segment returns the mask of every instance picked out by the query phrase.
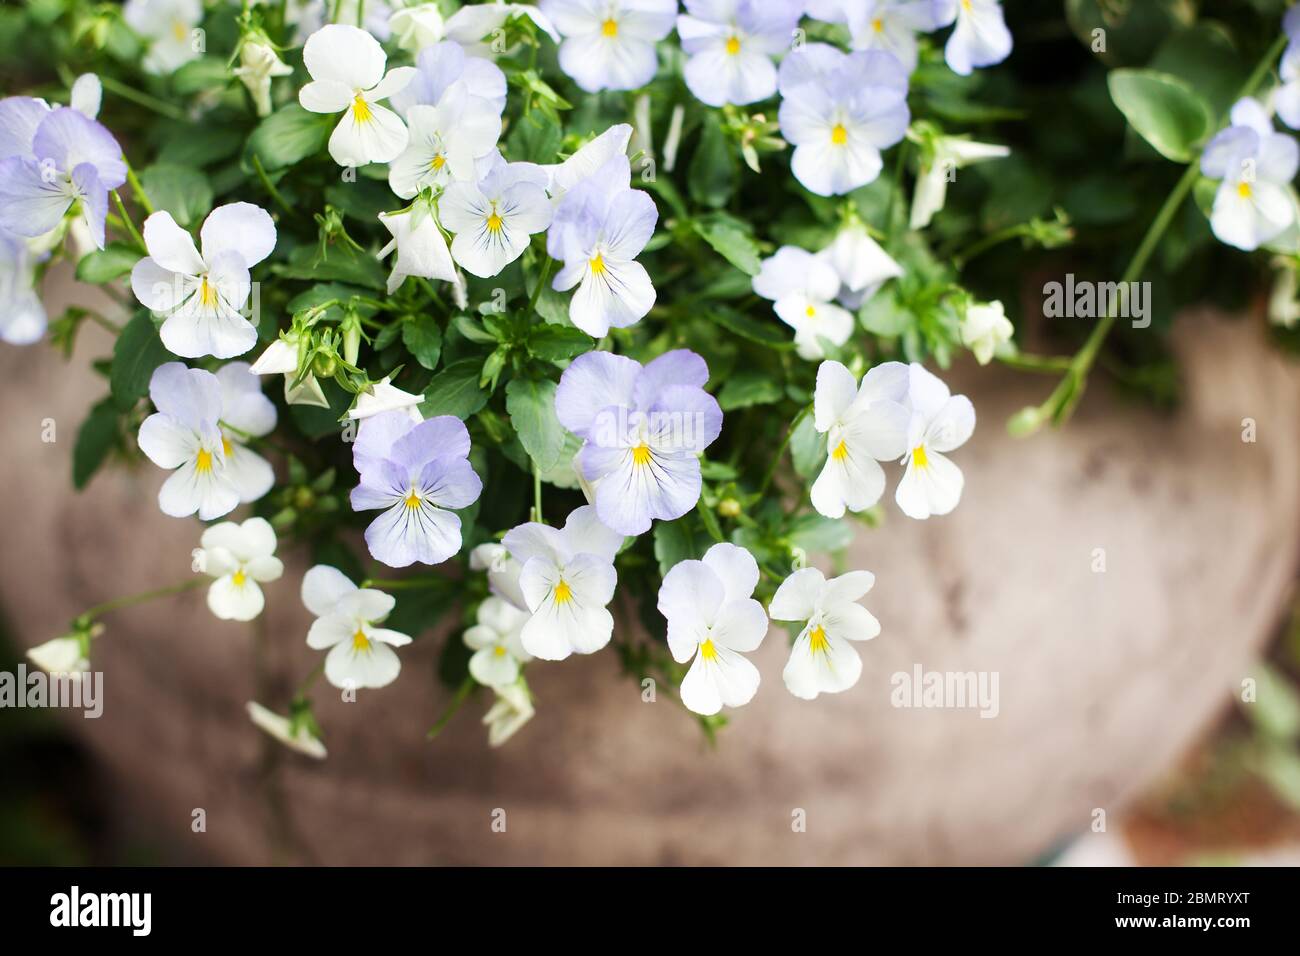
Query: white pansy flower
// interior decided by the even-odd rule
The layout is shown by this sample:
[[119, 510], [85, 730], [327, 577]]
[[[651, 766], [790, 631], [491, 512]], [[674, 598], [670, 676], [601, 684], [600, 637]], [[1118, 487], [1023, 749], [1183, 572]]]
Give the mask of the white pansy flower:
[[871, 298], [885, 281], [903, 276], [903, 269], [871, 236], [863, 223], [855, 220], [839, 230], [831, 244], [817, 255], [834, 268], [840, 279], [840, 288], [836, 298], [846, 309], [856, 309], [865, 301]]
[[530, 20], [555, 43], [561, 43], [561, 37], [548, 17], [535, 6], [527, 4], [502, 2], [487, 2], [463, 6], [446, 20], [446, 36], [462, 45], [467, 51], [482, 56], [508, 52], [499, 41], [500, 32], [509, 20], [518, 17], [524, 17]]
[[437, 3], [421, 3], [394, 11], [389, 18], [388, 23], [391, 33], [400, 48], [415, 53], [425, 47], [438, 43], [445, 34], [445, 23]]
[[762, 261], [760, 271], [752, 281], [755, 293], [774, 302], [774, 310], [780, 319], [793, 329], [797, 355], [808, 360], [817, 360], [826, 357], [820, 340], [824, 338], [836, 346], [842, 346], [853, 333], [854, 321], [852, 314], [834, 302], [841, 289], [841, 277], [829, 261], [797, 247], [783, 245], [774, 255]]
[[378, 218], [392, 236], [391, 240], [377, 255], [383, 259], [395, 250], [397, 254], [387, 284], [387, 290], [390, 295], [399, 288], [407, 276], [414, 276], [456, 282], [456, 271], [444, 236], [437, 222], [432, 205], [423, 199], [418, 199], [407, 210], [391, 213], [380, 213]]
[[363, 29], [330, 23], [311, 35], [303, 48], [304, 63], [313, 80], [299, 92], [299, 101], [304, 109], [319, 113], [345, 113], [329, 139], [329, 155], [342, 166], [359, 166], [374, 162], [387, 163], [398, 157], [407, 146], [408, 132], [400, 117], [379, 103], [405, 87], [418, 72], [412, 67], [399, 67], [385, 73], [387, 57], [377, 40]]
[[1010, 149], [1002, 145], [979, 143], [957, 136], [936, 136], [933, 141], [934, 155], [932, 161], [921, 166], [918, 172], [910, 214], [910, 228], [915, 230], [927, 226], [935, 213], [942, 209], [945, 203], [947, 183], [955, 176], [955, 170], [975, 163], [1008, 157]]
[[200, 540], [199, 566], [203, 572], [215, 579], [208, 591], [207, 603], [214, 615], [222, 620], [251, 621], [263, 611], [265, 600], [260, 584], [278, 580], [283, 572], [283, 563], [274, 556], [278, 539], [271, 525], [264, 518], [254, 517], [242, 523], [225, 522], [206, 528]]
[[122, 11], [123, 19], [135, 32], [148, 41], [148, 50], [142, 62], [144, 70], [149, 73], [165, 75], [172, 73], [182, 65], [200, 56], [204, 48], [201, 32], [195, 29], [204, 17], [202, 0], [128, 0]]
[[15, 345], [28, 345], [40, 340], [47, 327], [47, 317], [40, 297], [35, 290], [37, 258], [23, 239], [0, 232], [0, 340]]
[[498, 155], [478, 183], [454, 182], [448, 186], [439, 201], [441, 225], [455, 235], [450, 249], [454, 260], [468, 272], [481, 278], [493, 277], [518, 258], [528, 246], [532, 235], [546, 230], [552, 222], [553, 208], [545, 191], [546, 173], [538, 166], [528, 163], [507, 163]]
[[944, 53], [948, 66], [958, 75], [969, 75], [974, 68], [986, 67], [1001, 62], [1010, 54], [1013, 43], [999, 0], [936, 0], [936, 26], [956, 24], [945, 46]]
[[284, 375], [284, 394], [286, 403], [329, 408], [329, 402], [314, 374], [309, 371], [301, 382], [296, 383], [299, 359], [299, 345], [296, 336], [289, 334], [272, 342], [252, 365], [250, 371], [256, 375], [280, 374]]
[[1222, 180], [1216, 193], [1210, 219], [1212, 231], [1220, 241], [1246, 251], [1251, 251], [1277, 238], [1296, 223], [1296, 198], [1290, 185], [1300, 164], [1300, 152], [1294, 139], [1273, 129], [1270, 118], [1260, 102], [1244, 97], [1231, 108], [1229, 127], [1218, 133], [1206, 147], [1201, 157], [1201, 171], [1210, 178]]
[[521, 564], [519, 585], [531, 615], [521, 634], [523, 647], [530, 655], [545, 660], [562, 660], [574, 653], [590, 654], [604, 647], [612, 637], [613, 619], [607, 607], [614, 594], [617, 578], [613, 560], [624, 538], [601, 523], [593, 506], [583, 506], [570, 513], [563, 530], [532, 522], [519, 526], [507, 533], [502, 541], [512, 557]]
[[263, 437], [273, 431], [278, 420], [274, 403], [262, 393], [260, 380], [246, 362], [232, 362], [220, 367], [215, 374], [221, 389], [221, 416], [218, 426], [221, 434], [223, 457], [222, 479], [233, 487], [243, 503], [258, 500], [270, 490], [274, 483], [274, 474], [269, 462], [246, 446], [250, 439]]
[[560, 67], [586, 92], [605, 90], [630, 90], [646, 85], [654, 78], [658, 65], [656, 44], [672, 31], [677, 13], [677, 0], [541, 0], [540, 9], [564, 38], [559, 50]]
[[999, 300], [986, 303], [970, 303], [960, 326], [961, 342], [971, 350], [979, 364], [986, 365], [991, 361], [999, 347], [1011, 339], [1014, 329], [1004, 310], [1003, 304]]
[[936, 30], [939, 25], [935, 0], [837, 0], [846, 13], [840, 21], [848, 24], [851, 35], [851, 45], [854, 50], [878, 50], [892, 54], [909, 74], [915, 70], [918, 58], [917, 33]]
[[131, 287], [138, 301], [154, 312], [168, 315], [158, 333], [168, 350], [179, 356], [228, 358], [245, 353], [257, 343], [256, 327], [240, 313], [251, 292], [250, 269], [273, 252], [277, 237], [274, 222], [266, 211], [248, 202], [221, 205], [208, 214], [200, 230], [201, 250], [197, 249], [190, 234], [179, 226], [167, 211], [156, 211], [144, 221], [143, 236], [149, 255], [137, 262], [131, 273]]
[[482, 723], [488, 727], [488, 741], [490, 746], [495, 747], [501, 746], [531, 720], [535, 713], [530, 692], [521, 677], [518, 682], [503, 686], [494, 687], [495, 702], [482, 719]]
[[490, 589], [493, 594], [503, 598], [520, 610], [527, 610], [528, 604], [519, 585], [519, 579], [522, 568], [521, 564], [513, 558], [503, 544], [493, 543], [485, 543], [475, 547], [470, 553], [469, 564], [472, 570], [486, 572]]
[[968, 441], [975, 425], [975, 412], [969, 399], [963, 395], [952, 396], [945, 383], [918, 364], [911, 363], [908, 395], [912, 413], [905, 459], [906, 471], [896, 490], [895, 500], [902, 511], [910, 517], [920, 519], [949, 513], [956, 507], [963, 489], [964, 479], [960, 469], [944, 455]]
[[625, 156], [634, 128], [628, 124], [616, 124], [586, 143], [562, 163], [541, 166], [548, 176], [547, 192], [551, 195], [553, 203], [557, 204], [569, 190], [597, 172], [616, 156]]
[[761, 604], [751, 596], [760, 576], [756, 561], [746, 549], [725, 542], [712, 546], [700, 560], [685, 560], [675, 565], [665, 576], [658, 594], [658, 608], [667, 620], [667, 640], [674, 659], [680, 664], [694, 660], [680, 687], [682, 703], [691, 711], [704, 715], [717, 714], [723, 706], [738, 707], [751, 701], [761, 681], [757, 668], [741, 654], [757, 650], [767, 632], [769, 623]]
[[86, 655], [86, 646], [82, 639], [75, 635], [66, 635], [46, 642], [29, 649], [25, 656], [35, 665], [50, 674], [79, 674], [89, 671], [89, 661]]
[[245, 41], [240, 48], [240, 65], [232, 71], [248, 90], [258, 116], [267, 116], [272, 108], [270, 93], [273, 78], [291, 75], [293, 70], [280, 59], [276, 51], [265, 39], [259, 37]]
[[489, 596], [479, 605], [475, 625], [466, 630], [463, 636], [464, 644], [475, 652], [469, 661], [469, 671], [476, 681], [487, 686], [501, 686], [515, 683], [520, 673], [520, 665], [532, 659], [522, 644], [521, 633], [529, 618], [529, 613], [496, 596]]
[[443, 186], [453, 180], [473, 181], [477, 177], [476, 161], [489, 156], [495, 148], [501, 132], [501, 114], [484, 109], [485, 99], [470, 94], [464, 84], [457, 83], [450, 87], [435, 106], [420, 104], [410, 106], [406, 113], [410, 129], [410, 142], [390, 166], [389, 183], [394, 192], [403, 198], [413, 198], [422, 188]]
[[906, 451], [910, 414], [906, 406], [909, 383], [909, 366], [898, 362], [886, 362], [868, 371], [859, 386], [851, 372], [839, 362], [825, 361], [818, 369], [814, 401], [814, 424], [817, 431], [827, 435], [827, 459], [811, 490], [811, 502], [819, 513], [829, 518], [842, 518], [846, 509], [857, 513], [875, 505], [884, 492], [886, 477], [878, 461], [896, 460]]
[[348, 419], [360, 420], [389, 411], [398, 410], [406, 410], [413, 421], [422, 421], [423, 417], [416, 408], [424, 399], [423, 395], [409, 393], [392, 385], [390, 376], [385, 376], [380, 382], [371, 384], [368, 388], [358, 394], [354, 404], [347, 414]]
[[254, 701], [248, 701], [246, 705], [246, 711], [252, 723], [276, 740], [290, 749], [316, 759], [324, 759], [327, 755], [326, 748], [320, 738], [316, 736], [308, 722], [301, 719], [297, 721], [274, 712]]
[[805, 622], [793, 646], [783, 674], [784, 683], [795, 697], [814, 700], [820, 693], [836, 693], [849, 689], [858, 682], [862, 668], [861, 658], [850, 642], [870, 640], [880, 634], [880, 624], [868, 610], [857, 603], [874, 585], [874, 575], [866, 571], [853, 571], [828, 580], [817, 568], [804, 568], [794, 572], [779, 586], [769, 606], [772, 620]]
[[102, 84], [97, 75], [93, 73], [86, 73], [78, 76], [71, 87], [70, 94], [70, 106], [88, 118], [93, 119], [97, 117], [102, 104]]
[[794, 29], [802, 14], [803, 0], [685, 0], [686, 14], [677, 16], [677, 28], [683, 51], [689, 58], [684, 69], [684, 78], [690, 91], [705, 104], [717, 107], [730, 103], [741, 105], [768, 99], [777, 91], [777, 73], [772, 58], [790, 49]]
[[372, 589], [359, 589], [343, 573], [328, 565], [317, 565], [308, 571], [302, 581], [302, 600], [307, 609], [317, 616], [308, 633], [307, 644], [316, 650], [330, 649], [325, 664], [325, 676], [333, 686], [341, 688], [381, 688], [391, 683], [399, 675], [401, 663], [393, 648], [410, 644], [412, 638], [406, 634], [377, 627], [393, 610], [396, 600], [387, 593]]

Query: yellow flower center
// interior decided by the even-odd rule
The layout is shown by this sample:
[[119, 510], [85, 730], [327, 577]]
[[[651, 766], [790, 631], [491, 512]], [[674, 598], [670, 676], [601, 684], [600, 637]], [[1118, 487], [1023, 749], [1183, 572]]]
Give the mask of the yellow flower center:
[[598, 275], [602, 274], [605, 270], [605, 265], [601, 254], [597, 254], [595, 257], [589, 260], [589, 268], [592, 273]]
[[884, 26], [882, 18], [876, 16], [871, 22], [871, 26], [876, 33], [879, 33], [883, 31]]
[[1244, 199], [1248, 199], [1251, 198], [1253, 191], [1249, 182], [1243, 181], [1238, 184], [1237, 191], [1240, 197]]
[[358, 124], [367, 123], [372, 120], [372, 113], [369, 105], [359, 92], [355, 97], [352, 106], [352, 110], [355, 120]]
[[439, 170], [444, 166], [446, 161], [444, 155], [438, 154], [434, 156], [429, 165], [432, 170]]
[[171, 25], [174, 38], [178, 41], [183, 41], [189, 36], [189, 28], [187, 24], [179, 20], [173, 20]]
[[632, 450], [633, 460], [635, 465], [640, 466], [644, 466], [648, 464], [652, 461], [652, 453], [649, 447], [644, 443], [636, 445]]
[[371, 646], [371, 642], [362, 629], [358, 628], [354, 633], [352, 640], [354, 651], [361, 652], [369, 651]]
[[209, 283], [207, 275], [204, 275], [201, 280], [201, 284], [199, 294], [200, 305], [206, 307], [214, 307], [217, 303], [217, 294], [215, 288]]
[[928, 457], [924, 445], [918, 445], [913, 449], [912, 456], [912, 460], [916, 467], [923, 469], [928, 467]]
[[232, 583], [237, 587], [241, 588], [245, 585], [247, 578], [245, 573], [241, 568], [232, 575]]
[[717, 655], [717, 651], [711, 639], [707, 639], [700, 646], [700, 653], [704, 660], [708, 661], [716, 659]]
[[572, 591], [569, 585], [562, 578], [557, 584], [554, 590], [554, 602], [557, 604], [566, 604], [572, 600]]
[[494, 656], [499, 657], [504, 657], [507, 652], [505, 647], [501, 645], [497, 645], [493, 651]]
[[726, 42], [725, 49], [727, 54], [732, 56], [736, 55], [740, 52], [741, 46], [740, 40], [735, 36], [731, 36]]
[[405, 505], [408, 509], [413, 510], [420, 508], [422, 500], [416, 491], [413, 488], [405, 499]]
[[605, 37], [614, 38], [618, 33], [618, 22], [611, 17], [602, 22], [601, 31]]
[[831, 456], [834, 460], [842, 462], [848, 457], [848, 450], [845, 441], [841, 440], [831, 453]]
[[843, 124], [837, 123], [833, 128], [831, 132], [831, 142], [835, 145], [843, 146], [847, 143], [847, 131]]
[[972, 0], [961, 0], [961, 4], [964, 9], [968, 11], [972, 9]]
[[212, 455], [207, 449], [200, 449], [195, 460], [195, 465], [196, 471], [202, 474], [206, 474], [212, 470]]
[[494, 208], [492, 212], [486, 221], [486, 226], [489, 232], [496, 234], [502, 230], [503, 221], [501, 217]]
[[222, 439], [223, 454], [228, 457], [233, 454], [233, 447], [231, 442], [223, 432]]
[[811, 629], [809, 633], [810, 647], [810, 652], [814, 654], [827, 651], [829, 646], [826, 634], [822, 627], [819, 625]]
[[816, 308], [810, 304], [805, 308], [805, 313], [808, 318], [813, 318], [816, 314]]

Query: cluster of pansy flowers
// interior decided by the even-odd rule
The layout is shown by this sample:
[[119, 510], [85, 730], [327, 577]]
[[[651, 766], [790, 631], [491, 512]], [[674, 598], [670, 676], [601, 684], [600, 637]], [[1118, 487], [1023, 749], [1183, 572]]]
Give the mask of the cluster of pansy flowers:
[[[392, 240], [378, 255], [391, 259], [390, 294], [409, 277], [446, 282], [463, 307], [466, 278], [497, 276], [542, 233], [573, 325], [596, 338], [644, 319], [656, 301], [655, 288], [638, 258], [655, 232], [659, 214], [649, 195], [631, 187], [630, 125], [615, 125], [554, 166], [505, 160], [498, 148], [508, 87], [488, 39], [520, 16], [557, 44], [560, 67], [585, 91], [634, 90], [652, 81], [659, 67], [657, 44], [677, 30], [688, 89], [708, 106], [748, 105], [779, 97], [778, 118], [796, 180], [817, 196], [845, 195], [879, 177], [885, 151], [908, 136], [922, 147], [909, 225], [922, 229], [943, 205], [950, 169], [1007, 155], [1007, 148], [909, 128], [908, 83], [918, 61], [918, 35], [951, 26], [943, 57], [960, 74], [1002, 61], [1012, 47], [998, 0], [684, 0], [583, 0], [469, 5], [445, 20], [436, 3], [393, 9], [381, 1], [333, 3], [334, 24], [322, 0], [287, 4], [311, 79], [297, 94], [304, 110], [339, 115], [327, 147], [340, 167], [387, 164], [389, 187], [409, 205], [378, 216]], [[525, 666], [599, 651], [612, 639], [617, 556], [631, 538], [692, 511], [702, 495], [701, 457], [724, 423], [703, 357], [679, 348], [645, 363], [601, 350], [580, 355], [563, 371], [555, 396], [555, 415], [577, 444], [573, 473], [587, 500], [557, 528], [533, 520], [472, 551], [468, 566], [486, 575], [490, 591], [465, 634], [471, 677], [497, 695], [485, 721], [495, 746], [534, 715]], [[857, 372], [826, 356], [852, 336], [855, 310], [903, 271], [852, 213], [829, 245], [815, 253], [787, 244], [763, 261], [752, 287], [793, 331], [797, 355], [818, 365], [812, 415], [827, 455], [809, 495], [816, 512], [833, 519], [876, 506], [888, 483], [881, 461], [902, 465], [894, 499], [903, 513], [919, 520], [952, 512], [963, 493], [962, 473], [947, 456], [970, 438], [975, 420], [972, 404], [919, 365], [888, 362]], [[859, 602], [875, 582], [866, 570], [827, 578], [816, 568], [798, 567], [778, 585], [766, 609], [754, 596], [761, 572], [751, 552], [723, 542], [667, 571], [658, 595], [671, 656], [688, 668], [680, 688], [683, 704], [704, 716], [751, 701], [761, 678], [745, 655], [758, 649], [772, 621], [792, 622], [797, 633], [782, 678], [791, 693], [805, 699], [855, 686], [863, 666], [852, 642], [875, 638], [881, 626]], [[109, 193], [127, 179], [117, 140], [97, 121], [100, 84], [88, 75], [76, 81], [67, 107], [19, 96], [0, 101], [0, 331], [6, 342], [39, 339], [46, 320], [33, 288], [41, 262], [66, 239], [77, 252], [103, 247]], [[164, 514], [216, 521], [268, 494], [276, 481], [270, 464], [249, 446], [278, 424], [258, 376], [281, 373], [288, 402], [326, 405], [296, 328], [283, 331], [255, 362], [229, 361], [214, 373], [173, 361], [157, 368], [148, 389], [154, 409], [137, 434], [140, 450], [168, 474], [157, 499]], [[446, 415], [423, 420], [420, 401], [384, 379], [361, 390], [346, 416], [355, 422], [353, 509], [378, 512], [364, 534], [371, 557], [393, 568], [441, 564], [463, 549], [459, 517], [482, 493], [464, 422]], [[160, 340], [181, 359], [237, 359], [255, 347], [258, 332], [245, 314], [255, 268], [274, 252], [274, 218], [256, 205], [237, 201], [213, 209], [193, 237], [164, 210], [148, 216], [130, 286], [140, 303], [162, 318]], [[1201, 159], [1205, 174], [1223, 180], [1210, 222], [1221, 240], [1250, 250], [1295, 228], [1295, 141], [1272, 130], [1266, 106], [1244, 100]], [[409, 635], [383, 627], [395, 598], [319, 564], [301, 582], [301, 601], [314, 617], [306, 643], [324, 653], [323, 676], [339, 688], [381, 688], [396, 680]], [[209, 525], [195, 553], [195, 569], [209, 576], [208, 606], [222, 620], [251, 621], [266, 607], [262, 587], [283, 575], [274, 528], [260, 517]], [[200, 0], [128, 0], [123, 19], [149, 41], [143, 68], [169, 74], [198, 54], [192, 35], [205, 13]], [[234, 68], [259, 116], [271, 112], [271, 82], [292, 72], [265, 35], [251, 28], [241, 38]], [[286, 717], [250, 702], [250, 719], [284, 743], [314, 757], [326, 754], [309, 707], [298, 697]], [[967, 305], [960, 336], [982, 364], [1013, 334], [1000, 302]], [[32, 659], [54, 669], [85, 670], [92, 628], [32, 650]], [[1284, 53], [1274, 107], [1289, 126], [1300, 120], [1299, 40]], [[803, 18], [846, 25], [850, 49], [800, 41]], [[412, 54], [413, 65], [390, 68], [382, 39]]]

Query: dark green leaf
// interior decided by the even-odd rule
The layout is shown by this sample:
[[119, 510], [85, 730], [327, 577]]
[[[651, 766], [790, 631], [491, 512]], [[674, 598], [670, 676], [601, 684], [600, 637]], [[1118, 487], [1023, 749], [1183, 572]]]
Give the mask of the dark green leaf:
[[152, 373], [161, 365], [174, 358], [162, 344], [150, 315], [146, 312], [139, 312], [126, 324], [115, 343], [110, 380], [110, 390], [117, 408], [124, 410], [131, 408], [140, 398], [147, 394]]
[[674, 521], [660, 521], [655, 524], [653, 533], [654, 541], [654, 553], [659, 565], [661, 575], [666, 575], [670, 569], [682, 560], [701, 558], [706, 543], [693, 526], [689, 515]]
[[1117, 69], [1108, 74], [1108, 87], [1113, 101], [1135, 131], [1161, 155], [1176, 162], [1185, 163], [1192, 159], [1196, 145], [1208, 134], [1212, 121], [1210, 110], [1204, 99], [1185, 82], [1171, 75], [1150, 70]]
[[727, 412], [740, 408], [776, 402], [782, 399], [785, 391], [770, 373], [757, 370], [742, 370], [727, 379], [718, 397], [719, 404], [723, 411]]
[[472, 358], [458, 361], [448, 366], [434, 376], [424, 391], [425, 401], [418, 407], [426, 418], [441, 415], [453, 415], [463, 420], [468, 418], [484, 407], [488, 398], [488, 393], [478, 385], [483, 362]]
[[322, 151], [325, 147], [337, 118], [331, 115], [311, 113], [295, 103], [284, 107], [264, 119], [254, 131], [249, 141], [250, 148], [268, 170], [285, 168]]
[[102, 250], [96, 250], [84, 256], [77, 262], [76, 277], [78, 281], [93, 284], [101, 284], [128, 274], [141, 257], [141, 253], [134, 246], [121, 242], [111, 242]]
[[819, 473], [827, 453], [825, 436], [817, 432], [814, 425], [813, 417], [810, 413], [804, 415], [796, 427], [790, 441], [791, 456], [796, 473], [805, 478], [814, 478]]
[[705, 316], [724, 328], [751, 341], [775, 348], [793, 348], [792, 336], [774, 319], [770, 322], [763, 322], [723, 306], [715, 306], [701, 311]]
[[77, 490], [83, 489], [94, 474], [120, 440], [119, 413], [110, 397], [96, 404], [79, 429], [73, 452], [73, 483]]
[[692, 199], [701, 204], [713, 208], [721, 208], [727, 204], [735, 188], [735, 159], [731, 154], [727, 140], [717, 117], [713, 112], [708, 112], [702, 127], [702, 135], [688, 170], [688, 190]]
[[140, 176], [143, 188], [156, 210], [169, 211], [178, 224], [183, 227], [197, 225], [212, 208], [213, 192], [207, 176], [193, 167], [176, 164], [156, 164], [145, 169]]
[[529, 353], [540, 360], [555, 363], [562, 363], [590, 350], [594, 344], [592, 338], [580, 330], [573, 327], [547, 324], [534, 327], [529, 333], [527, 343]]
[[440, 356], [442, 343], [442, 331], [435, 319], [428, 315], [418, 315], [407, 319], [402, 325], [402, 338], [405, 346], [420, 365], [427, 369], [432, 370], [436, 368]]
[[760, 269], [759, 249], [751, 236], [727, 222], [711, 220], [695, 221], [694, 227], [698, 234], [717, 252], [738, 269], [750, 276], [757, 275]]
[[565, 442], [566, 431], [556, 417], [555, 402], [556, 385], [553, 381], [515, 378], [506, 385], [506, 408], [518, 437], [539, 471], [547, 471], [557, 464]]

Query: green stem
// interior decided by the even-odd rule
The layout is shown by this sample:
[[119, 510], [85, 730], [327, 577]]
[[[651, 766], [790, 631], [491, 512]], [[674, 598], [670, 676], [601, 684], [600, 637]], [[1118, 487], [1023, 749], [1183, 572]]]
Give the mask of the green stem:
[[148, 254], [148, 249], [141, 234], [133, 222], [127, 211], [118, 191], [113, 189], [112, 194], [121, 219], [133, 241], [143, 253]]
[[1073, 361], [1073, 357], [1067, 356], [1042, 356], [1029, 353], [1019, 352], [1002, 356], [996, 356], [999, 362], [1009, 367], [1024, 371], [1056, 374], [1068, 371]]
[[447, 583], [449, 579], [431, 576], [429, 577], [417, 577], [402, 579], [366, 579], [361, 583], [360, 588], [374, 588], [388, 590], [408, 590], [424, 588], [437, 587]]
[[179, 594], [209, 583], [209, 579], [200, 577], [174, 585], [143, 592], [135, 595], [114, 599], [92, 607], [79, 616], [78, 620], [88, 624], [99, 617], [110, 612], [150, 601], [155, 599]]
[[974, 242], [963, 251], [953, 256], [953, 266], [960, 272], [969, 261], [991, 248], [1002, 243], [1018, 237], [1024, 234], [1025, 224], [1016, 224], [996, 231]]
[[539, 299], [542, 290], [549, 277], [554, 261], [548, 253], [544, 262], [536, 285], [530, 297], [527, 310], [531, 313], [535, 311], [536, 304]]
[[110, 92], [122, 97], [171, 119], [181, 122], [189, 122], [188, 118], [184, 111], [168, 103], [120, 82], [107, 75], [100, 75], [100, 81], [103, 87]]
[[795, 431], [804, 418], [812, 411], [812, 405], [804, 407], [795, 417], [771, 462], [763, 478], [758, 490], [758, 495], [762, 496], [767, 490], [770, 484]]
[[533, 463], [534, 497], [534, 515], [533, 520], [539, 523], [544, 523], [542, 507], [542, 484], [540, 474], [537, 469], [536, 463]]
[[292, 215], [296, 212], [286, 200], [269, 178], [259, 157], [254, 153], [252, 157], [252, 164], [261, 184], [271, 198], [284, 210]]
[[426, 740], [432, 740], [437, 737], [476, 688], [476, 681], [468, 675], [459, 686], [444, 712], [426, 734]]
[[293, 696], [296, 698], [304, 695], [310, 689], [323, 673], [325, 665], [323, 658], [300, 684]]
[[134, 170], [128, 162], [127, 165], [127, 177], [134, 196], [136, 200], [144, 210], [146, 215], [151, 215], [155, 210]]
[[108, 331], [115, 336], [120, 334], [121, 328], [97, 312], [88, 310], [84, 315]]

